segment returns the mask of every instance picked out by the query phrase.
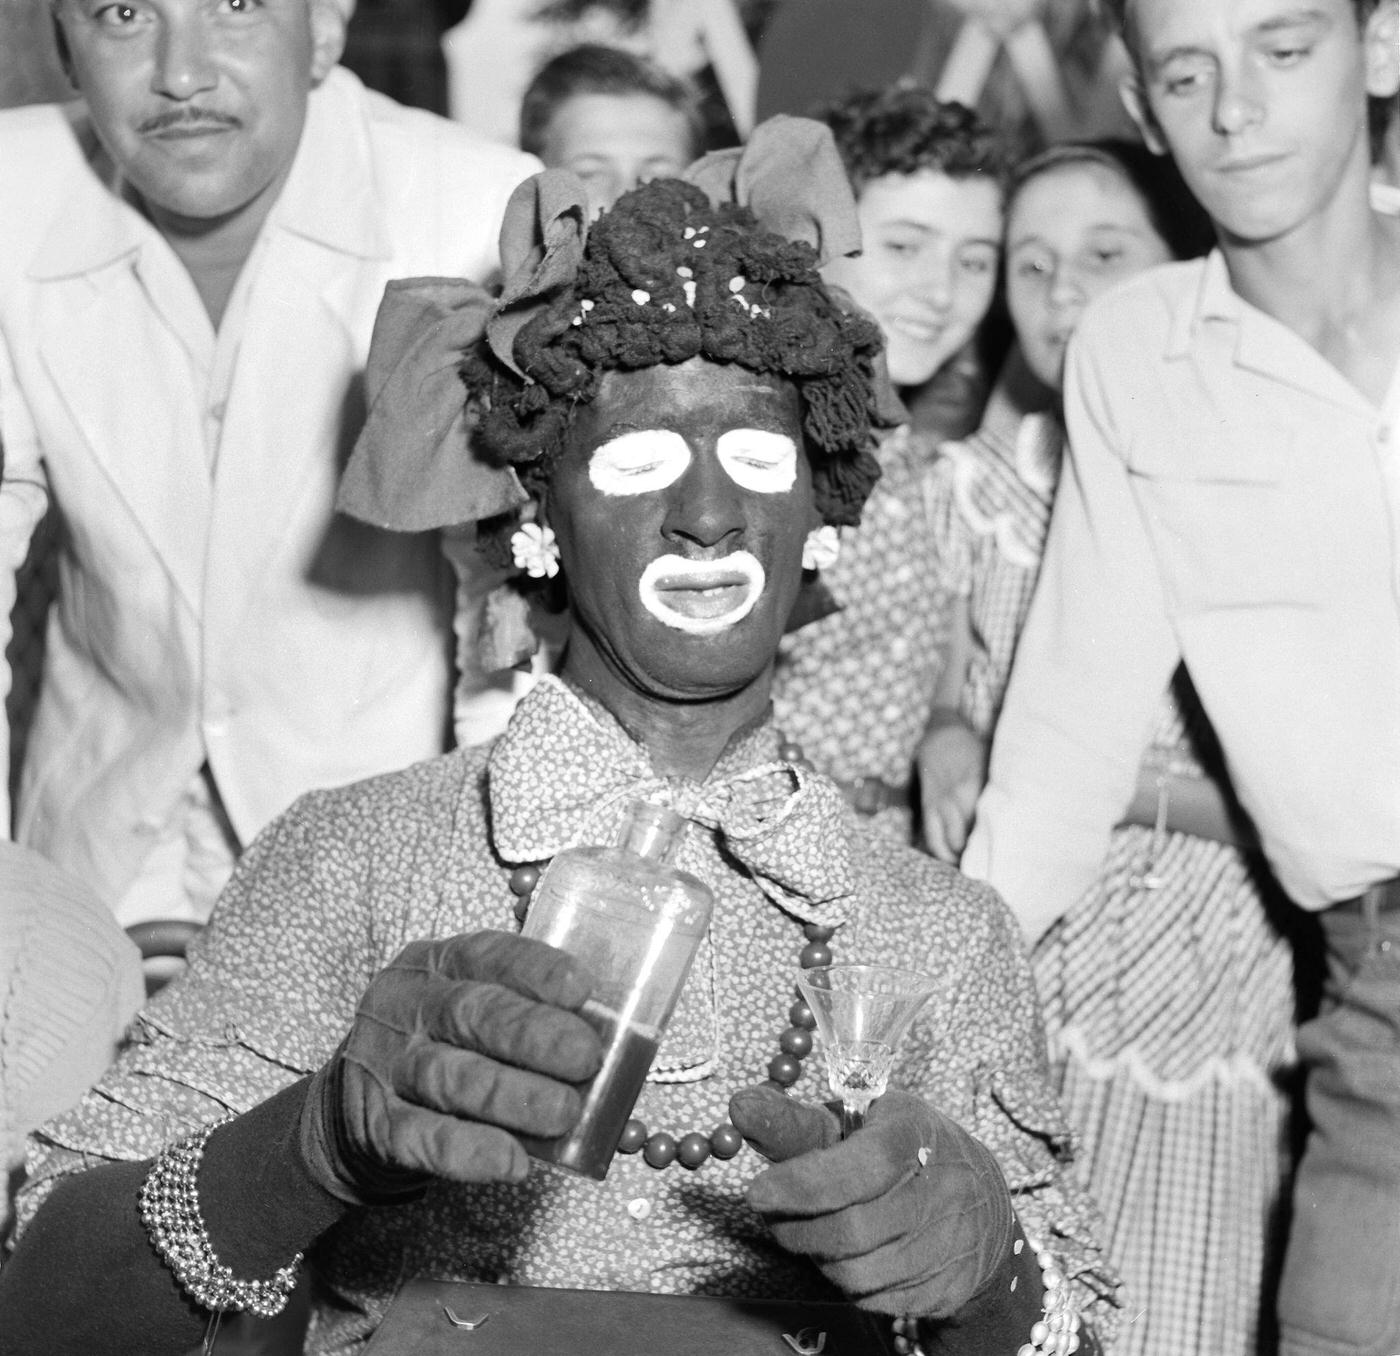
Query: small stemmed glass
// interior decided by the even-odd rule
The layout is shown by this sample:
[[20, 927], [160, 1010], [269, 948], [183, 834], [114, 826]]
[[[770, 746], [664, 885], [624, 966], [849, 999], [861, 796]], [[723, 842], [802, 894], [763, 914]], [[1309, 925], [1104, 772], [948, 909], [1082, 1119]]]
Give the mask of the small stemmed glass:
[[797, 986], [812, 1013], [827, 1063], [829, 1087], [842, 1103], [842, 1138], [862, 1127], [869, 1104], [885, 1092], [897, 1048], [917, 1013], [935, 990], [934, 980], [922, 973], [892, 966], [852, 963], [805, 969], [797, 977]]

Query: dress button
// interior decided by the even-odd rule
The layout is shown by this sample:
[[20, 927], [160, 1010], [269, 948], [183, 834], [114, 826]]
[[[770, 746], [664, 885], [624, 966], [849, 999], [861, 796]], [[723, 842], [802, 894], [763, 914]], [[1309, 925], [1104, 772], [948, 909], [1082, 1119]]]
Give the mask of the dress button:
[[628, 1214], [635, 1220], [645, 1220], [651, 1212], [651, 1203], [645, 1198], [635, 1198], [627, 1203], [626, 1209]]

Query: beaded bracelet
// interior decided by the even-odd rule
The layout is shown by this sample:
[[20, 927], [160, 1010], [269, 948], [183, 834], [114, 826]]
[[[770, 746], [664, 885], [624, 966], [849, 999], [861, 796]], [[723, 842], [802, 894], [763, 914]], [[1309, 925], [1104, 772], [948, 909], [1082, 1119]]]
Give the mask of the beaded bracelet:
[[[1042, 1299], [1042, 1318], [1032, 1326], [1029, 1341], [1018, 1349], [1015, 1356], [1068, 1356], [1079, 1349], [1081, 1320], [1072, 1302], [1068, 1278], [1056, 1265], [1053, 1255], [1028, 1237], [1015, 1239], [1013, 1253], [1019, 1255], [1025, 1245], [1031, 1248], [1041, 1269], [1044, 1288]], [[902, 1356], [927, 1356], [918, 1340], [918, 1319], [911, 1314], [893, 1320], [894, 1350]]]
[[299, 1251], [290, 1264], [279, 1269], [270, 1280], [236, 1280], [231, 1269], [219, 1261], [214, 1252], [198, 1205], [197, 1176], [206, 1143], [213, 1130], [234, 1118], [230, 1116], [166, 1147], [157, 1157], [139, 1192], [140, 1216], [154, 1247], [186, 1293], [203, 1308], [216, 1311], [247, 1310], [266, 1319], [281, 1313], [296, 1283], [296, 1272], [304, 1257]]
[[[1016, 1356], [1068, 1356], [1079, 1349], [1081, 1319], [1073, 1304], [1068, 1278], [1057, 1266], [1053, 1255], [1028, 1236], [1024, 1241], [1034, 1252], [1041, 1271], [1044, 1288], [1042, 1299], [1043, 1317], [1032, 1326], [1030, 1340], [1018, 1349]], [[1013, 1251], [1020, 1253], [1023, 1240], [1017, 1239]]]

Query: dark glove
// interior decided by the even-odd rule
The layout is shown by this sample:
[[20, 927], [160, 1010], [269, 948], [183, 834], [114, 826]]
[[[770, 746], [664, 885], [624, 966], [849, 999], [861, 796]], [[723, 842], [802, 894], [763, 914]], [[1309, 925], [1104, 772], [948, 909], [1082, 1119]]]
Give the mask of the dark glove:
[[574, 960], [554, 947], [507, 933], [485, 931], [431, 942], [414, 942], [372, 980], [358, 1007], [352, 1030], [330, 1061], [312, 1078], [301, 1126], [301, 1150], [315, 1179], [340, 1199], [356, 1204], [382, 1203], [414, 1195], [434, 1177], [460, 1181], [521, 1180], [529, 1173], [529, 1158], [514, 1134], [553, 1138], [573, 1127], [582, 1105], [574, 1085], [592, 1077], [601, 1062], [600, 1038], [577, 1012], [591, 991], [588, 976]]
[[892, 1315], [910, 1314], [936, 1321], [959, 1313], [991, 1285], [1009, 1259], [1015, 1219], [1008, 1188], [992, 1153], [952, 1120], [909, 1093], [891, 1091], [871, 1104], [864, 1127], [842, 1141], [838, 1116], [833, 1110], [795, 1100], [764, 1086], [737, 1091], [730, 1103], [731, 1121], [761, 1154], [776, 1162], [751, 1181], [746, 1198], [785, 1250], [809, 1257], [834, 1284], [864, 1308]]

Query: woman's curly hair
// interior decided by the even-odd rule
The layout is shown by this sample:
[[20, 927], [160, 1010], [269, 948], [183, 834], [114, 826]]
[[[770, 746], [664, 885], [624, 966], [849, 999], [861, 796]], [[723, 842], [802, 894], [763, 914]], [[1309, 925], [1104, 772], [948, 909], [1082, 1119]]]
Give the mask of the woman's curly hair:
[[984, 176], [998, 184], [1005, 181], [1010, 166], [1003, 138], [974, 111], [957, 102], [942, 101], [925, 86], [901, 82], [889, 88], [854, 92], [818, 110], [814, 115], [828, 125], [857, 195], [871, 181], [887, 175], [912, 175], [928, 169], [956, 179]]
[[880, 471], [872, 450], [877, 417], [876, 362], [883, 343], [876, 323], [840, 302], [821, 280], [812, 246], [765, 230], [746, 208], [714, 204], [690, 182], [654, 179], [626, 194], [590, 227], [580, 271], [515, 337], [512, 356], [528, 382], [499, 362], [483, 342], [468, 355], [462, 373], [479, 420], [475, 434], [480, 452], [497, 464], [513, 466], [529, 494], [540, 499], [566, 439], [574, 406], [593, 401], [605, 372], [679, 363], [696, 356], [788, 379], [798, 388], [817, 508], [830, 525], [854, 525]]

